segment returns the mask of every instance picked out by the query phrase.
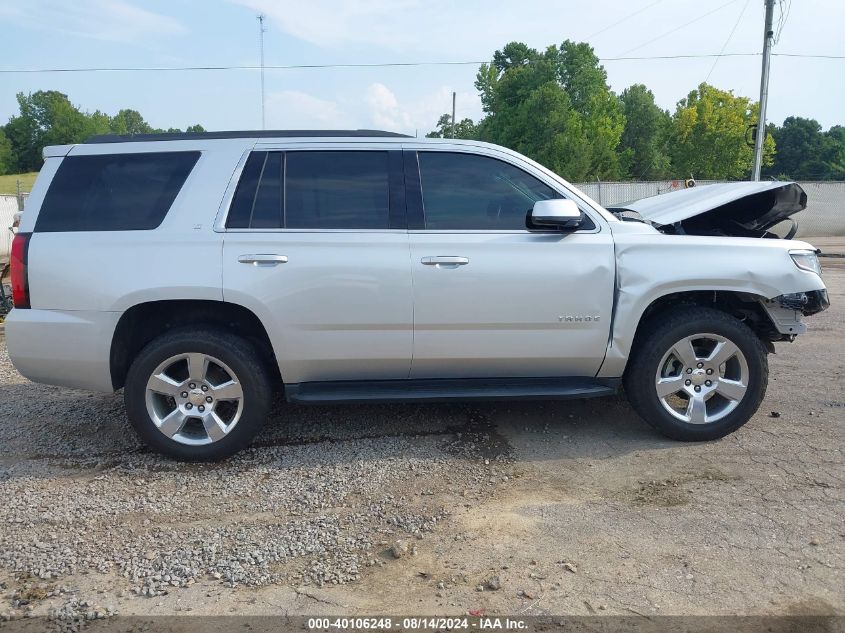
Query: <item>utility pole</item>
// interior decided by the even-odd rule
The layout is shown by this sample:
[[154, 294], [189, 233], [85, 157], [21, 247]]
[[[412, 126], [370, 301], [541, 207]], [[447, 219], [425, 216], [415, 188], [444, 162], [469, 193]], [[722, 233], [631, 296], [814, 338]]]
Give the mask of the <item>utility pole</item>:
[[773, 37], [772, 25], [775, 0], [765, 0], [765, 22], [760, 91], [759, 114], [755, 140], [753, 172], [753, 181], [760, 181], [763, 154], [763, 150], [766, 133], [766, 110], [767, 106], [770, 62]]
[[265, 117], [265, 69], [264, 46], [264, 34], [266, 30], [264, 23], [265, 18], [264, 14], [259, 14], [257, 18], [260, 28], [260, 59], [261, 103], [261, 128], [266, 130]]
[[452, 98], [452, 108], [451, 131], [451, 137], [455, 139], [456, 121], [455, 123], [456, 109], [456, 93], [457, 92], [453, 91]]

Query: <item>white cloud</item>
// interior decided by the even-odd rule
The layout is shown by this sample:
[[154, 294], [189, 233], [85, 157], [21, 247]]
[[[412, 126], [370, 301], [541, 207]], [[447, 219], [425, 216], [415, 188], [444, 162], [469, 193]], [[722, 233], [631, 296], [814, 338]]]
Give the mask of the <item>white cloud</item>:
[[279, 0], [228, 0], [233, 3], [267, 15], [272, 28], [298, 39], [328, 49], [341, 50], [352, 45], [371, 52], [383, 49], [392, 53], [409, 53], [418, 57], [410, 61], [428, 61], [435, 59], [485, 60], [490, 58], [494, 50], [513, 40], [524, 41], [541, 47], [562, 41], [578, 28], [591, 28], [594, 22], [606, 23], [606, 17], [599, 9], [586, 11], [575, 2], [558, 0], [524, 0], [520, 2], [490, 2], [486, 0], [389, 0], [321, 0], [306, 2], [283, 2]]
[[374, 83], [369, 86], [366, 92], [365, 101], [369, 109], [369, 115], [375, 127], [390, 130], [405, 129], [411, 125], [411, 118], [408, 112], [402, 110], [394, 93], [382, 83]]
[[355, 127], [354, 118], [340, 106], [337, 102], [321, 99], [305, 92], [287, 90], [269, 94], [266, 103], [266, 111], [267, 127], [271, 129], [340, 129], [350, 127]]
[[302, 40], [322, 46], [337, 47], [352, 43], [365, 43], [385, 46], [392, 49], [398, 49], [409, 40], [407, 30], [397, 28], [396, 17], [423, 6], [421, 0], [342, 0], [292, 3], [275, 0], [231, 0], [258, 12], [263, 13], [282, 30]]
[[75, 0], [71, 2], [56, 0], [30, 0], [26, 2], [7, 2], [0, 6], [0, 16], [8, 23], [25, 28], [60, 32], [95, 39], [123, 42], [139, 42], [161, 35], [183, 34], [186, 30], [180, 22], [172, 17], [159, 14], [137, 6], [125, 0]]
[[[369, 85], [363, 91], [338, 101], [322, 98], [303, 91], [289, 90], [268, 93], [266, 107], [267, 127], [271, 129], [348, 129], [367, 128], [423, 135], [433, 129], [440, 115], [451, 110], [451, 88], [443, 85], [434, 92], [421, 95], [407, 93], [402, 100], [387, 85], [377, 82]], [[481, 115], [480, 103], [476, 94], [468, 92], [459, 92], [457, 98], [457, 116], [459, 120], [468, 117], [477, 120]]]
[[[435, 92], [423, 95], [409, 95], [401, 101], [391, 89], [381, 83], [373, 83], [367, 88], [364, 101], [368, 108], [368, 116], [373, 127], [394, 131], [424, 134], [432, 130], [440, 116], [445, 113], [451, 113], [452, 89], [447, 86], [441, 86]], [[477, 121], [481, 115], [481, 106], [479, 96], [473, 92], [459, 91], [456, 97], [456, 119], [471, 118]]]

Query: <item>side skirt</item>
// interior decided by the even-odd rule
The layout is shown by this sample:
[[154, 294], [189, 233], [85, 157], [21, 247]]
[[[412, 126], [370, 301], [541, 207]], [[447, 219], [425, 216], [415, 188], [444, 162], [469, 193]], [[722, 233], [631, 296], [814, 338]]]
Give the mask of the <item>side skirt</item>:
[[285, 386], [286, 398], [291, 402], [307, 404], [369, 402], [434, 402], [470, 400], [495, 400], [500, 401], [523, 400], [560, 400], [614, 395], [621, 380], [617, 378], [571, 377], [555, 378], [486, 378], [460, 379], [418, 379], [375, 381], [338, 381], [289, 384]]

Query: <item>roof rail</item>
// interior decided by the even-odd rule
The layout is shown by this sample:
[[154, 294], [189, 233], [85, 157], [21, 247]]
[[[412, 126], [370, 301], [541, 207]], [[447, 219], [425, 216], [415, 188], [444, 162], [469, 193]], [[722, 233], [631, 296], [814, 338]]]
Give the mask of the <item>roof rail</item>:
[[101, 135], [93, 136], [84, 141], [85, 144], [113, 143], [155, 141], [197, 140], [243, 138], [285, 138], [308, 137], [373, 137], [412, 138], [408, 135], [380, 130], [356, 129], [358, 130], [259, 130], [163, 133], [115, 135]]

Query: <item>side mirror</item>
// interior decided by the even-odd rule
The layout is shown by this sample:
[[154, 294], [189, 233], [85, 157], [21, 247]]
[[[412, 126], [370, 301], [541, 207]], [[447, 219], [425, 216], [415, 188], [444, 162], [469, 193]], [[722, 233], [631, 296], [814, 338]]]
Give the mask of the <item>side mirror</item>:
[[537, 200], [529, 214], [528, 221], [529, 228], [556, 228], [560, 230], [572, 230], [578, 228], [582, 221], [582, 214], [575, 201], [564, 199]]

